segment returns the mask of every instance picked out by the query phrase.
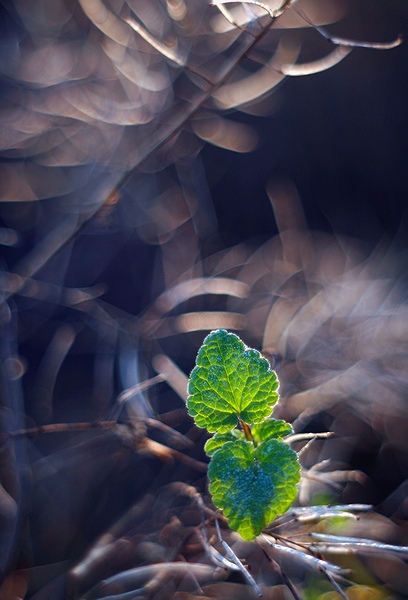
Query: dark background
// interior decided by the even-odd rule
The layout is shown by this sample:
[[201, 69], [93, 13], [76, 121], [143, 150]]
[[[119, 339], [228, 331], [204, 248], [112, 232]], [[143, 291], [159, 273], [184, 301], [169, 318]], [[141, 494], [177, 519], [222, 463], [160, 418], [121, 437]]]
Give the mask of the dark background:
[[[216, 180], [212, 190], [222, 231], [231, 233], [238, 240], [253, 235], [267, 235], [275, 230], [269, 202], [265, 194], [265, 182], [270, 178], [287, 178], [293, 181], [298, 190], [310, 228], [348, 235], [374, 245], [385, 236], [402, 246], [406, 246], [406, 232], [408, 94], [405, 73], [408, 57], [407, 48], [404, 44], [397, 49], [387, 52], [362, 49], [356, 49], [341, 63], [331, 70], [308, 77], [287, 79], [277, 93], [277, 110], [269, 119], [250, 118], [251, 125], [259, 131], [261, 141], [259, 149], [251, 154], [238, 156], [207, 147], [203, 154], [209, 181]], [[335, 35], [370, 41], [390, 40], [407, 30], [407, 8], [403, 2], [358, 2], [351, 3], [348, 15], [341, 22], [326, 28]], [[330, 45], [314, 31], [307, 31], [303, 47], [307, 55], [315, 57], [331, 49]]]

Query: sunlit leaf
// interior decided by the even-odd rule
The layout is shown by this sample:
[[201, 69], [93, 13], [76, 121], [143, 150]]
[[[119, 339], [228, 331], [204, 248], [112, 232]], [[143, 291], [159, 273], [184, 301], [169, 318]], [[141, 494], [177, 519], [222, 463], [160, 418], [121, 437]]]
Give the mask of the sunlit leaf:
[[255, 424], [252, 428], [252, 433], [257, 442], [261, 442], [273, 438], [277, 439], [281, 439], [284, 437], [293, 433], [293, 429], [291, 425], [287, 422], [283, 420], [269, 419], [261, 423]]
[[222, 433], [232, 430], [237, 424], [238, 418], [247, 423], [258, 423], [271, 414], [272, 408], [278, 399], [278, 382], [276, 374], [270, 369], [269, 362], [256, 350], [248, 348], [236, 335], [221, 329], [211, 332], [206, 338], [197, 355], [196, 365], [190, 376], [188, 388], [189, 397], [187, 402], [189, 414], [195, 419], [197, 425], [210, 431]]
[[217, 433], [207, 441], [204, 447], [205, 451], [208, 456], [212, 456], [216, 450], [222, 447], [225, 443], [230, 441], [234, 442], [240, 440], [245, 440], [244, 433], [239, 430], [235, 429], [226, 433]]
[[222, 509], [232, 528], [238, 531], [244, 539], [254, 539], [266, 525], [289, 508], [297, 493], [296, 486], [300, 478], [300, 467], [296, 453], [284, 442], [273, 439], [262, 443], [256, 449], [251, 442], [245, 441], [228, 442], [214, 453], [209, 468], [210, 490], [215, 504]]

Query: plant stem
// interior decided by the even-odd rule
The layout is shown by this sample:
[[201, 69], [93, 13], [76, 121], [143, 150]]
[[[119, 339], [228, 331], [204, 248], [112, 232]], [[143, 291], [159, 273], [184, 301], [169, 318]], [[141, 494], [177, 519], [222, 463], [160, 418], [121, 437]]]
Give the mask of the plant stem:
[[244, 433], [246, 440], [249, 441], [253, 442], [255, 445], [255, 441], [253, 436], [249, 425], [240, 419], [239, 420], [240, 424]]

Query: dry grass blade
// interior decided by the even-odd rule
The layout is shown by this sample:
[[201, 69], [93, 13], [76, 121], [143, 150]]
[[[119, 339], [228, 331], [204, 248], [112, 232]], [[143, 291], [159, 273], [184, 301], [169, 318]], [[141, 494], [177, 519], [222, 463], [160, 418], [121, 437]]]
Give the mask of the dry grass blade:
[[154, 377], [144, 381], [137, 384], [131, 388], [127, 389], [120, 393], [116, 400], [117, 403], [129, 402], [129, 400], [142, 391], [149, 389], [152, 386], [162, 382], [166, 380], [166, 376], [160, 372], [158, 375]]
[[323, 28], [315, 24], [307, 17], [303, 11], [296, 7], [293, 9], [312, 27], [326, 39], [330, 42], [336, 45], [345, 46], [353, 48], [365, 48], [383, 50], [389, 50], [397, 47], [403, 43], [403, 35], [398, 35], [396, 39], [390, 42], [372, 42], [353, 40], [346, 38], [337, 36], [333, 36]]
[[281, 43], [273, 56], [264, 66], [254, 73], [248, 74], [243, 72], [240, 78], [224, 85], [220, 89], [215, 91], [213, 95], [218, 107], [225, 110], [238, 107], [257, 100], [268, 93], [280, 83], [285, 76], [281, 68], [282, 64], [289, 65], [295, 61], [299, 52], [299, 47], [293, 44]]
[[165, 57], [176, 64], [181, 67], [187, 67], [186, 60], [179, 55], [176, 50], [174, 50], [164, 44], [157, 39], [150, 33], [139, 23], [134, 19], [129, 17], [125, 19], [125, 22], [156, 50]]
[[211, 582], [221, 577], [212, 566], [201, 564], [192, 564], [180, 562], [174, 562], [172, 563], [150, 565], [125, 571], [108, 579], [90, 592], [83, 596], [83, 600], [96, 600], [108, 596], [116, 600], [148, 594], [150, 595], [160, 588], [167, 585], [171, 581], [177, 580], [182, 584], [193, 589], [202, 584]]
[[211, 116], [201, 118], [197, 118], [192, 121], [192, 128], [195, 134], [201, 139], [216, 146], [235, 152], [242, 153], [250, 152], [255, 149], [258, 141], [258, 137], [254, 130], [246, 125], [241, 124], [226, 120], [218, 116]]
[[394, 552], [398, 554], [402, 554], [408, 557], [408, 546], [398, 546], [390, 544], [384, 544], [373, 540], [354, 537], [339, 536], [312, 532], [311, 536], [317, 540], [330, 544], [336, 547], [342, 547], [352, 549], [364, 549], [387, 553], [390, 552]]
[[216, 518], [216, 529], [219, 540], [226, 553], [229, 558], [236, 566], [248, 582], [253, 588], [259, 597], [263, 595], [261, 590], [254, 579], [238, 557], [228, 544], [223, 540], [221, 532], [218, 521]]
[[188, 378], [172, 360], [168, 356], [162, 355], [158, 355], [153, 358], [153, 366], [155, 370], [165, 375], [167, 382], [183, 401], [185, 404], [187, 400], [187, 386]]
[[349, 48], [342, 45], [326, 56], [322, 58], [312, 62], [300, 64], [291, 64], [287, 65], [283, 64], [280, 68], [283, 74], [287, 76], [304, 76], [318, 73], [330, 69], [339, 63], [351, 52], [352, 48]]
[[335, 576], [346, 574], [346, 570], [341, 567], [332, 564], [309, 554], [306, 554], [301, 550], [280, 544], [275, 543], [272, 538], [264, 534], [261, 534], [262, 539], [271, 547], [277, 551], [277, 554], [287, 554], [296, 557], [299, 561], [304, 563], [313, 570], [321, 571], [326, 570]]
[[[256, 0], [213, 0], [212, 4], [216, 6], [220, 9], [222, 5], [234, 3], [233, 4], [239, 3], [240, 4], [254, 6], [259, 8], [267, 14], [273, 19], [279, 17], [290, 5], [292, 1], [285, 1], [279, 8], [275, 9], [264, 3], [260, 2]], [[254, 18], [256, 18], [254, 14]]]
[[154, 308], [158, 310], [162, 314], [170, 311], [179, 304], [196, 296], [204, 294], [227, 295], [239, 298], [245, 298], [249, 292], [249, 287], [244, 283], [225, 277], [204, 277], [202, 278], [193, 278], [175, 285], [166, 290], [163, 294], [159, 296], [155, 303]]
[[291, 593], [295, 600], [302, 600], [302, 597], [291, 580], [282, 569], [278, 562], [269, 556], [265, 549], [263, 547], [262, 549], [266, 556], [272, 567], [277, 573]]

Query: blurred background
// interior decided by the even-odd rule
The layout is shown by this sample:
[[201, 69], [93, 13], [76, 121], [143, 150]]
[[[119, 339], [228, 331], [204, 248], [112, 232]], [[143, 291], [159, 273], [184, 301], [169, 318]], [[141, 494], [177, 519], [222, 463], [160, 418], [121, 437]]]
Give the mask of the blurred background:
[[[354, 48], [348, 56], [320, 35], [302, 16], [336, 36], [372, 42], [391, 42], [407, 30], [408, 8], [404, 0], [302, 0], [279, 13], [280, 2], [268, 1], [276, 19], [257, 6], [230, 4], [227, 16], [206, 1], [20, 0], [0, 3], [0, 180], [2, 432], [0, 512], [1, 570], [6, 586], [19, 582], [18, 596], [3, 586], [4, 597], [50, 597], [49, 582], [69, 571], [94, 541], [145, 493], [182, 480], [205, 493], [203, 437], [185, 414], [186, 380], [206, 332], [219, 326], [238, 333], [246, 343], [266, 352], [281, 381], [281, 401], [275, 415], [291, 420], [296, 431], [335, 431], [335, 438], [313, 445], [305, 457], [305, 466], [352, 473], [333, 485], [320, 480], [303, 488], [301, 500], [372, 503], [389, 524], [383, 540], [407, 545], [408, 420], [406, 358], [407, 330], [407, 260], [408, 54], [406, 43], [389, 50]], [[8, 438], [9, 433], [59, 423], [122, 421], [139, 418], [149, 438], [168, 448], [177, 431], [195, 443], [179, 450], [201, 463], [188, 464], [152, 447], [132, 451], [114, 431], [72, 431]], [[328, 55], [333, 67], [304, 77], [288, 76], [294, 64], [313, 63]], [[405, 594], [407, 578], [389, 584], [391, 593]], [[156, 419], [172, 428], [165, 431], [152, 424]], [[165, 380], [139, 386], [159, 374]]]

